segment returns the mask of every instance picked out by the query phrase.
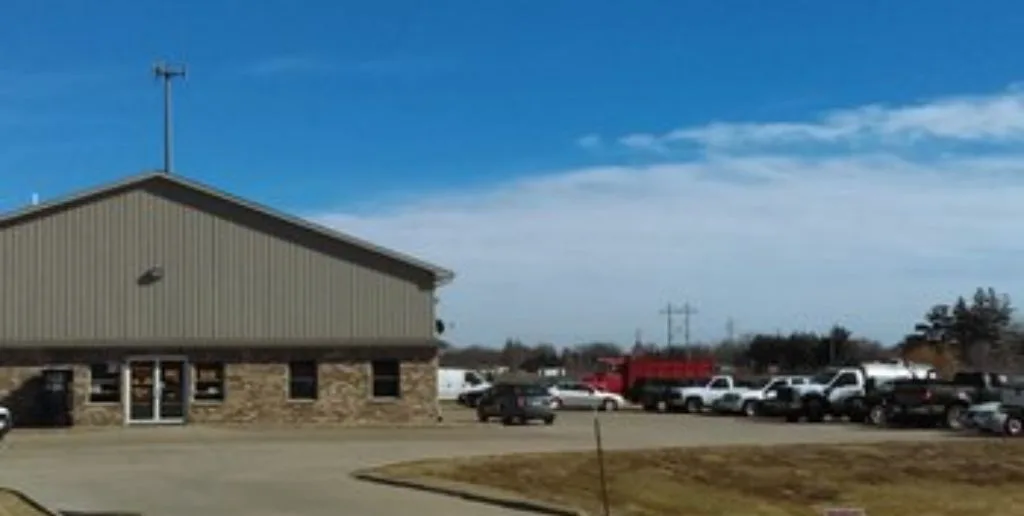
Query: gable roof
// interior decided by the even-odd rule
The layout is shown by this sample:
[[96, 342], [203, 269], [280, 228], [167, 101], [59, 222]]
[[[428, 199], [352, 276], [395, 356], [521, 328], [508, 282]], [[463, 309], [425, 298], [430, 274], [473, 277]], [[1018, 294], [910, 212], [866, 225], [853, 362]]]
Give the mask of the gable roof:
[[365, 240], [337, 231], [299, 217], [290, 215], [260, 204], [253, 202], [179, 175], [156, 171], [131, 176], [119, 181], [52, 200], [0, 215], [0, 226], [14, 224], [31, 216], [77, 204], [121, 190], [130, 190], [151, 182], [160, 182], [184, 188], [272, 218], [299, 228], [398, 262], [429, 273], [435, 278], [435, 285], [439, 286], [448, 283], [454, 279], [454, 273], [450, 270], [399, 252], [377, 245]]

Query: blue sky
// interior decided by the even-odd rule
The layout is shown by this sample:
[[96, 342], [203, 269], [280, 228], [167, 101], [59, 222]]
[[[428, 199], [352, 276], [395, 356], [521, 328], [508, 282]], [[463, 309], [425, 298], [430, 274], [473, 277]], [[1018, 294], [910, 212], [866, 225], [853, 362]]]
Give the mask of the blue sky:
[[1024, 102], [1020, 88], [1024, 57], [1019, 51], [1024, 9], [1018, 2], [901, 1], [568, 2], [424, 2], [142, 1], [108, 0], [101, 3], [11, 1], [0, 24], [0, 210], [25, 203], [33, 191], [50, 197], [160, 165], [160, 91], [148, 68], [159, 57], [189, 63], [188, 80], [176, 84], [177, 170], [187, 176], [453, 267], [460, 277], [444, 294], [442, 310], [459, 342], [499, 343], [506, 335], [561, 342], [597, 338], [630, 341], [636, 327], [663, 341], [658, 306], [669, 300], [694, 302], [702, 312], [693, 321], [696, 338], [719, 339], [730, 316], [740, 331], [818, 329], [839, 321], [870, 337], [896, 339], [929, 304], [988, 283], [1013, 295], [1024, 288], [1024, 276], [1018, 270], [1019, 196], [1024, 191]]

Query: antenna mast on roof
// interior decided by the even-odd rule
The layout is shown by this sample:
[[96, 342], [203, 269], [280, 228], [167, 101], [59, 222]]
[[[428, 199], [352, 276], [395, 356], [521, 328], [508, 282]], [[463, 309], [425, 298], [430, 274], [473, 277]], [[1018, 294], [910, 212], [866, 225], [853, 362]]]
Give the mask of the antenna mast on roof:
[[163, 127], [164, 149], [164, 160], [163, 171], [166, 175], [172, 173], [172, 115], [171, 104], [172, 100], [171, 83], [173, 79], [178, 77], [185, 78], [186, 74], [186, 68], [183, 64], [175, 65], [168, 64], [163, 61], [159, 61], [153, 66], [153, 70], [155, 77], [163, 82]]

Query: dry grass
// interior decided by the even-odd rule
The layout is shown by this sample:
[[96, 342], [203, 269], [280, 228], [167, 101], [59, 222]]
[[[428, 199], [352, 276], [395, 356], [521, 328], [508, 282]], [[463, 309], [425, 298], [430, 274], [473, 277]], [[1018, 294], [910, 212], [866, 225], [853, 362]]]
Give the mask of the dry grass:
[[[959, 442], [706, 448], [606, 452], [606, 461], [613, 515], [763, 516], [818, 515], [824, 507], [861, 507], [871, 516], [906, 516], [911, 514], [934, 516], [1024, 516], [1024, 440], [964, 440]], [[380, 472], [405, 478], [436, 478], [497, 488], [539, 499], [577, 506], [600, 514], [597, 466], [594, 452], [516, 455], [412, 462], [384, 467]]]
[[49, 516], [49, 513], [42, 511], [24, 500], [19, 496], [12, 492], [5, 490], [0, 490], [0, 516]]

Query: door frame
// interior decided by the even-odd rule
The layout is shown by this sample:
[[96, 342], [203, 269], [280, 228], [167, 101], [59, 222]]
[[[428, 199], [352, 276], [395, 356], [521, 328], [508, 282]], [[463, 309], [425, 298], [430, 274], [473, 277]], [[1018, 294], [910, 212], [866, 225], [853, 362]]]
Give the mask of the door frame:
[[[180, 425], [186, 423], [189, 401], [191, 397], [191, 365], [185, 355], [133, 355], [125, 358], [122, 369], [122, 392], [123, 420], [125, 425]], [[138, 362], [154, 362], [153, 419], [131, 419], [131, 365]], [[162, 373], [162, 362], [179, 362], [183, 363], [182, 378], [182, 392], [183, 416], [179, 418], [160, 418], [160, 405], [161, 389], [159, 384]]]

